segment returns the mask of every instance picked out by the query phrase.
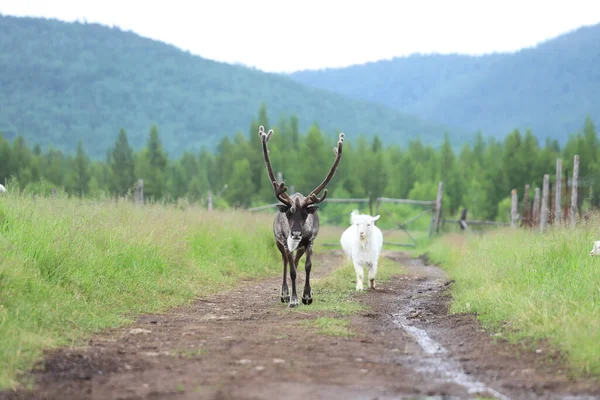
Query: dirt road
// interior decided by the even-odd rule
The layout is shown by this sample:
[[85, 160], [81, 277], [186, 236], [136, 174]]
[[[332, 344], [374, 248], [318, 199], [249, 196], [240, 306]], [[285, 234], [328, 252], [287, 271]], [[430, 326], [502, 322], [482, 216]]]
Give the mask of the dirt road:
[[[329, 336], [318, 334], [306, 321], [316, 318], [315, 313], [306, 313], [308, 306], [292, 312], [279, 302], [280, 278], [244, 283], [236, 289], [160, 315], [143, 316], [135, 325], [107, 332], [90, 340], [85, 347], [63, 349], [50, 353], [43, 364], [32, 373], [37, 382], [35, 391], [0, 392], [0, 399], [348, 399], [442, 398], [555, 399], [600, 398], [600, 383], [567, 379], [560, 356], [546, 348], [539, 352], [497, 340], [482, 329], [472, 316], [447, 314], [449, 299], [446, 290], [450, 285], [442, 270], [397, 252], [386, 252], [385, 256], [396, 261], [408, 274], [398, 276], [359, 297], [368, 310], [350, 317], [353, 336]], [[315, 278], [340, 265], [343, 255], [338, 251], [315, 254], [313, 271]]]

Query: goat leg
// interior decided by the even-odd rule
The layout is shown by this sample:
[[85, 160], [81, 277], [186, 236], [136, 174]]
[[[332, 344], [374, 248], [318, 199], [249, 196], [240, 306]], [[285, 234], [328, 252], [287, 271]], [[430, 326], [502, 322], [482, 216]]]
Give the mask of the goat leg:
[[371, 263], [369, 267], [369, 271], [368, 275], [370, 286], [371, 289], [375, 289], [375, 278], [377, 271], [377, 262], [375, 261], [376, 262]]
[[362, 291], [363, 289], [363, 283], [364, 275], [363, 266], [359, 263], [355, 261], [354, 262], [354, 266], [356, 274], [356, 291]]

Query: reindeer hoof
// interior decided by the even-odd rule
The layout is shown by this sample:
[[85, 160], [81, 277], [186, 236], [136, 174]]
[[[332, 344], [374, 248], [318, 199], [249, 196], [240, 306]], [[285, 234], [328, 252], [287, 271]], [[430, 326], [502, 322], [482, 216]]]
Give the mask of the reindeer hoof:
[[375, 289], [375, 284], [374, 279], [371, 279], [370, 282], [370, 287], [371, 289]]
[[297, 307], [299, 304], [298, 298], [293, 296], [289, 303], [288, 307], [291, 308]]
[[288, 295], [286, 296], [281, 296], [280, 298], [282, 303], [286, 303], [290, 302], [290, 296]]
[[312, 297], [303, 297], [302, 299], [302, 303], [306, 305], [308, 305], [312, 304], [313, 300]]

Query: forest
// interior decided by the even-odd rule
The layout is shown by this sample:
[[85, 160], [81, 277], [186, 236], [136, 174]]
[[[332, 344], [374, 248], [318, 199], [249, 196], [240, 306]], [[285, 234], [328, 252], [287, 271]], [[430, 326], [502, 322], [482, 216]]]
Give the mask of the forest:
[[[185, 151], [180, 157], [170, 158], [165, 151], [159, 127], [150, 125], [145, 146], [138, 151], [130, 144], [126, 130], [117, 131], [114, 145], [107, 150], [105, 160], [91, 160], [80, 140], [74, 155], [52, 148], [42, 151], [40, 145], [28, 143], [21, 135], [10, 141], [0, 135], [0, 181], [31, 193], [49, 195], [55, 188], [69, 195], [89, 198], [123, 196], [129, 194], [138, 178], [144, 179], [144, 193], [146, 201], [174, 202], [180, 199], [206, 205], [208, 192], [212, 191], [217, 208], [244, 208], [276, 202], [268, 180], [262, 155], [258, 127], [273, 128], [275, 132], [270, 144], [271, 157], [274, 169], [281, 172], [288, 187], [306, 194], [321, 182], [334, 159], [333, 148], [336, 139], [326, 134], [315, 123], [303, 133], [299, 128], [299, 119], [294, 114], [271, 124], [266, 106], [262, 105], [256, 117], [250, 121], [248, 133], [224, 137], [213, 152], [206, 147], [197, 152]], [[454, 150], [447, 134], [441, 146], [434, 147], [415, 138], [407, 146], [385, 145], [379, 137], [371, 138], [346, 136], [341, 164], [329, 187], [329, 198], [365, 197], [369, 196], [434, 200], [439, 180], [444, 182], [444, 213], [454, 216], [463, 207], [468, 207], [470, 218], [507, 220], [509, 211], [511, 189], [517, 188], [520, 193], [526, 183], [540, 187], [544, 173], [554, 176], [556, 158], [562, 157], [564, 167], [570, 169], [574, 153], [580, 155], [580, 180], [589, 191], [584, 200], [585, 206], [599, 205], [600, 151], [596, 129], [590, 118], [586, 118], [578, 132], [569, 136], [566, 145], [562, 146], [555, 140], [540, 141], [532, 131], [512, 130], [502, 142], [492, 138], [486, 139], [480, 131], [473, 142], [464, 144], [458, 152]]]

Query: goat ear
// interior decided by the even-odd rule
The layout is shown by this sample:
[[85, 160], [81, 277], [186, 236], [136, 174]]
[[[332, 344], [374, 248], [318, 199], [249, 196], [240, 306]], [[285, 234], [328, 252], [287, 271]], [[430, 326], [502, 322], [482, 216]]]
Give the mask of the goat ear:
[[289, 210], [289, 207], [286, 205], [281, 204], [277, 204], [276, 206], [280, 212], [285, 213]]
[[314, 213], [318, 210], [319, 206], [314, 205], [310, 205], [310, 206], [306, 208], [306, 210], [309, 214], [313, 214]]
[[380, 215], [377, 215], [372, 218], [372, 222], [373, 222], [377, 221], [380, 217]]

